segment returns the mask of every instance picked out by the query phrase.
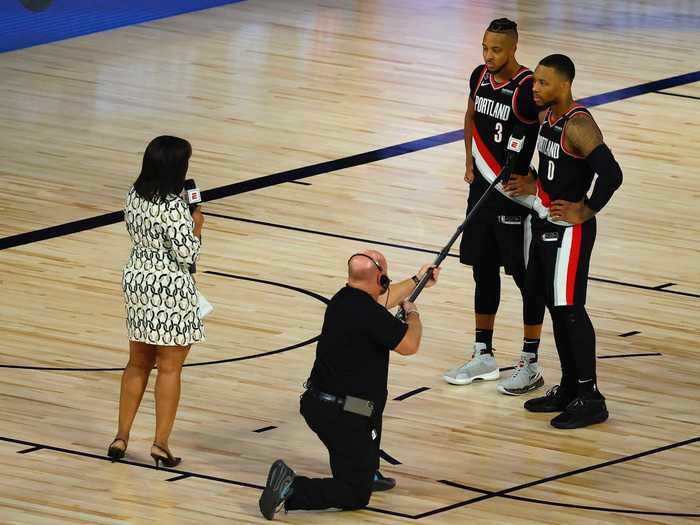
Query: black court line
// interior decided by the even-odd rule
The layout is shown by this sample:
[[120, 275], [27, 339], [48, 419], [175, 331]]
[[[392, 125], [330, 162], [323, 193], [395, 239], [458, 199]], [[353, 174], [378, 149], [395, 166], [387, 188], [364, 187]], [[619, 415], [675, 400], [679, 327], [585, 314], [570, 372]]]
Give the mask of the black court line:
[[428, 387], [421, 387], [416, 389], [398, 396], [393, 399], [395, 401], [402, 401], [408, 398], [431, 389]]
[[417, 518], [413, 515], [407, 514], [395, 511], [368, 506], [363, 509], [364, 510], [382, 514], [405, 518], [414, 520]]
[[35, 446], [30, 448], [18, 451], [16, 452], [19, 454], [26, 454], [34, 452], [40, 450], [41, 450], [45, 447], [39, 446]]
[[634, 357], [657, 356], [661, 356], [664, 354], [656, 352], [651, 353], [640, 353], [628, 354], [614, 355], [598, 356], [597, 359], [608, 359], [621, 358]]
[[300, 185], [311, 186], [311, 183], [299, 181], [293, 180], [288, 182]]
[[657, 290], [662, 290], [669, 287], [673, 286], [677, 283], [674, 283], [670, 282], [672, 283], [667, 283], [653, 287]]
[[[319, 336], [314, 337], [306, 340], [280, 349], [249, 355], [212, 361], [189, 363], [184, 364], [182, 368], [215, 365], [255, 359], [286, 352], [312, 344], [319, 340]], [[10, 369], [40, 371], [71, 372], [100, 372], [123, 371], [125, 367], [105, 368], [89, 368], [67, 367], [32, 366], [24, 365], [10, 365], [0, 364], [0, 369]]]
[[688, 95], [672, 93], [668, 92], [658, 91], [654, 91], [654, 93], [664, 95], [677, 97], [696, 100], [700, 100], [700, 97]]
[[514, 370], [515, 368], [515, 366], [508, 366], [510, 367], [505, 367], [499, 368], [499, 372], [509, 371], [510, 370]]
[[[438, 250], [421, 248], [404, 244], [392, 243], [365, 238], [350, 236], [317, 230], [264, 221], [257, 220], [211, 212], [205, 212], [204, 214], [210, 216], [235, 221], [277, 228], [292, 231], [361, 242], [379, 246], [383, 246], [437, 255], [440, 253]], [[700, 298], [700, 294], [671, 290], [664, 288], [674, 283], [669, 283], [665, 285], [653, 286], [643, 285], [603, 278], [589, 276], [590, 281], [636, 288], [641, 289], [697, 298]], [[455, 258], [459, 258], [459, 254], [449, 253], [448, 257]]]
[[260, 428], [252, 431], [255, 433], [261, 433], [272, 430], [278, 428], [277, 426], [268, 426], [266, 427]]
[[642, 333], [639, 331], [631, 331], [621, 334], [619, 334], [619, 337], [628, 337]]
[[[201, 195], [204, 203], [280, 184], [378, 161], [463, 140], [463, 130], [459, 129], [440, 134], [334, 160], [243, 181], [203, 191]], [[0, 239], [0, 250], [62, 236], [116, 223], [123, 220], [123, 210], [51, 227], [10, 236]], [[577, 102], [588, 107], [593, 107], [695, 82], [700, 81], [700, 70], [679, 75], [616, 90], [578, 100]]]
[[[696, 437], [687, 440], [598, 464], [563, 473], [495, 492], [485, 491], [477, 489], [483, 495], [416, 515], [410, 515], [394, 511], [369, 507], [364, 510], [412, 519], [419, 519], [445, 512], [487, 499], [504, 496], [513, 492], [605, 467], [694, 443], [700, 441], [700, 437]], [[107, 456], [79, 451], [0, 436], [0, 441], [44, 449], [76, 456], [123, 464], [131, 466], [176, 474], [179, 477], [190, 477], [261, 490], [264, 486], [255, 484], [171, 468], [159, 467], [149, 464], [134, 462], [122, 459], [115, 462]], [[439, 480], [440, 483], [447, 484], [468, 490], [475, 490], [446, 480]]]
[[178, 476], [167, 479], [165, 481], [169, 482], [173, 482], [192, 477], [191, 474], [185, 474]]
[[327, 305], [331, 301], [321, 295], [303, 288], [295, 286], [268, 280], [233, 274], [217, 271], [207, 270], [202, 273], [240, 280], [247, 281], [275, 286], [298, 292], [314, 298]]
[[[431, 511], [417, 515], [417, 519], [435, 515], [444, 512], [469, 505], [477, 502], [501, 496], [535, 486], [562, 479], [583, 473], [596, 470], [613, 465], [630, 461], [661, 452], [695, 443], [700, 441], [700, 436], [686, 440], [646, 451], [597, 464], [544, 478], [499, 491], [489, 493]], [[441, 483], [448, 484], [455, 483], [447, 480], [442, 480]]]
[[188, 367], [205, 366], [228, 363], [250, 360], [286, 352], [292, 350], [306, 346], [313, 343], [317, 342], [320, 336], [316, 336], [307, 340], [284, 348], [266, 352], [250, 355], [233, 358], [222, 359], [220, 360], [186, 364], [182, 367]]
[[[160, 471], [160, 472], [176, 474], [176, 476], [165, 480], [170, 482], [188, 478], [195, 478], [248, 488], [261, 490], [266, 487], [256, 484], [193, 472], [185, 471], [179, 469], [163, 467], [159, 467], [149, 464], [136, 462], [123, 459], [115, 461], [107, 456], [100, 455], [86, 452], [48, 445], [35, 443], [24, 440], [0, 436], [0, 440], [8, 443], [19, 444], [40, 448], [79, 457], [94, 459], [102, 461], [107, 461], [114, 464], [122, 464], [128, 466]], [[363, 510], [406, 518], [415, 519], [413, 516], [406, 514], [389, 510], [370, 507], [368, 507]]]
[[[320, 336], [316, 336], [304, 341], [283, 348], [256, 354], [218, 360], [192, 363], [187, 363], [182, 367], [190, 367], [205, 366], [249, 360], [285, 352], [306, 346], [316, 342]], [[318, 300], [324, 304], [328, 304], [329, 300], [322, 296], [314, 292], [295, 286], [277, 282], [221, 272], [213, 271], [206, 271], [202, 273], [205, 273], [240, 280], [272, 285], [298, 292]], [[13, 365], [8, 365], [0, 364], [0, 369], [11, 369], [43, 371], [94, 372], [119, 371], [123, 371], [125, 367], [103, 368], [57, 367], [41, 366]]]
[[263, 489], [264, 487], [260, 485], [201, 474], [165, 467], [156, 467], [155, 465], [131, 461], [123, 459], [115, 461], [111, 458], [105, 455], [101, 455], [48, 445], [35, 443], [23, 440], [0, 436], [0, 441], [42, 448], [48, 450], [76, 456], [104, 461], [117, 464], [122, 464], [147, 469], [160, 471], [166, 473], [172, 473], [177, 475], [209, 480], [250, 488]]
[[700, 514], [672, 512], [650, 511], [645, 511], [604, 507], [599, 507], [584, 505], [555, 502], [533, 498], [498, 493], [477, 488], [445, 480], [439, 480], [440, 483], [450, 486], [491, 496], [500, 497], [513, 500], [540, 504], [545, 505], [576, 509], [619, 513], [639, 515], [645, 515], [675, 517], [700, 517]]
[[384, 451], [384, 450], [380, 449], [379, 454], [381, 459], [383, 459], [389, 463], [390, 464], [395, 466], [397, 465], [401, 465], [402, 463]]
[[120, 222], [124, 220], [124, 214], [121, 210], [97, 216], [78, 220], [29, 232], [8, 236], [0, 239], [0, 250], [64, 236], [113, 224]]
[[655, 286], [642, 285], [630, 283], [608, 279], [602, 278], [589, 277], [590, 280], [611, 284], [653, 291], [663, 292], [677, 295], [691, 297], [696, 298], [700, 298], [700, 294], [693, 293], [667, 289], [667, 288]]
[[695, 298], [700, 298], [700, 294], [695, 293], [672, 290], [662, 287], [661, 288], [652, 286], [636, 284], [604, 278], [593, 277], [589, 277], [589, 280], [610, 284], [652, 291], [662, 292], [677, 295]]
[[[367, 242], [378, 245], [437, 255], [439, 252], [434, 250], [415, 247], [399, 244], [373, 240], [364, 238], [345, 235], [304, 228], [240, 217], [226, 215], [218, 213], [208, 212], [204, 212], [205, 215], [230, 220], [259, 225], [272, 227], [287, 230], [347, 240], [362, 242]], [[449, 254], [450, 257], [459, 257], [455, 254]]]

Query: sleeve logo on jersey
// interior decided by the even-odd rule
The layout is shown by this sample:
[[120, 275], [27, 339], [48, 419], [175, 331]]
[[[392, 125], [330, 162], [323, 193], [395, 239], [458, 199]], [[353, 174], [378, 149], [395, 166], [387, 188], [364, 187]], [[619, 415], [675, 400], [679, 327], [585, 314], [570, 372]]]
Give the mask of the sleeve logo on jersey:
[[517, 153], [521, 151], [524, 143], [524, 138], [518, 138], [510, 136], [507, 147], [508, 150], [512, 151]]
[[552, 141], [545, 137], [540, 135], [537, 141], [537, 149], [539, 153], [544, 155], [552, 159], [559, 159], [560, 153], [560, 145], [557, 143]]
[[475, 102], [475, 108], [477, 112], [502, 121], [508, 121], [510, 114], [510, 106], [482, 96], [477, 96]]

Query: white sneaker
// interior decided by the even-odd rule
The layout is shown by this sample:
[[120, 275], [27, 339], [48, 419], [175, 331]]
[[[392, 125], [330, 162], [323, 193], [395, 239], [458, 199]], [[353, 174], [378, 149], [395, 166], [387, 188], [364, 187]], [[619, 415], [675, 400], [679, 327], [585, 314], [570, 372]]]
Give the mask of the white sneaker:
[[448, 370], [443, 376], [443, 379], [450, 384], [459, 385], [466, 385], [471, 383], [476, 380], [496, 380], [500, 378], [500, 373], [495, 358], [492, 354], [484, 353], [487, 346], [483, 343], [475, 343], [472, 359], [460, 367]]
[[500, 382], [497, 386], [498, 391], [504, 394], [511, 395], [521, 395], [541, 387], [544, 385], [544, 380], [542, 375], [543, 369], [537, 362], [531, 362], [537, 356], [531, 353], [523, 352], [519, 361], [510, 377]]

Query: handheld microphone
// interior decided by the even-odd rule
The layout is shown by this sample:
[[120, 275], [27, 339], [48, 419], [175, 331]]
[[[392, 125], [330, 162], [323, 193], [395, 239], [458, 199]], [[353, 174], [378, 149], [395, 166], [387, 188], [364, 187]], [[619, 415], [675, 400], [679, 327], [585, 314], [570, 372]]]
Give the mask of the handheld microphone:
[[[518, 123], [514, 128], [508, 140], [506, 158], [505, 162], [500, 172], [472, 208], [462, 223], [457, 229], [448, 243], [442, 250], [434, 261], [433, 265], [436, 269], [448, 255], [450, 249], [459, 236], [490, 194], [496, 185], [507, 182], [514, 166], [515, 160], [520, 152], [523, 148], [525, 141], [525, 127]], [[432, 267], [426, 273], [414, 289], [408, 298], [409, 302], [414, 302], [432, 276]], [[404, 322], [406, 318], [403, 308], [399, 308], [396, 317]]]
[[506, 153], [506, 157], [502, 172], [502, 178], [501, 183], [505, 185], [508, 181], [514, 167], [515, 160], [522, 149], [524, 145], [526, 137], [525, 128], [520, 124], [516, 124], [513, 129], [507, 143]]
[[[184, 186], [181, 196], [185, 202], [189, 205], [189, 210], [191, 214], [196, 208], [198, 203], [202, 202], [201, 194], [194, 180], [195, 179], [185, 179]], [[196, 264], [191, 264], [189, 270], [190, 274], [197, 273]]]
[[195, 179], [186, 179], [184, 183], [184, 187], [183, 191], [181, 195], [183, 199], [189, 206], [190, 212], [193, 212], [197, 205], [197, 204], [202, 202], [201, 194], [194, 180]]

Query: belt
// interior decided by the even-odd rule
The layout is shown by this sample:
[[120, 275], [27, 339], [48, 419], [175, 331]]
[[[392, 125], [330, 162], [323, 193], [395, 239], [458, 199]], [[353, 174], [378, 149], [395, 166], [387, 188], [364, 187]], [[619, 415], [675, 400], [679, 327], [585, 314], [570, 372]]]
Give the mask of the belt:
[[315, 397], [321, 401], [342, 405], [345, 403], [345, 396], [338, 396], [330, 394], [313, 389], [309, 389], [309, 392]]
[[518, 215], [514, 216], [500, 215], [498, 217], [498, 222], [502, 224], [509, 225], [519, 225], [523, 224], [523, 217]]

